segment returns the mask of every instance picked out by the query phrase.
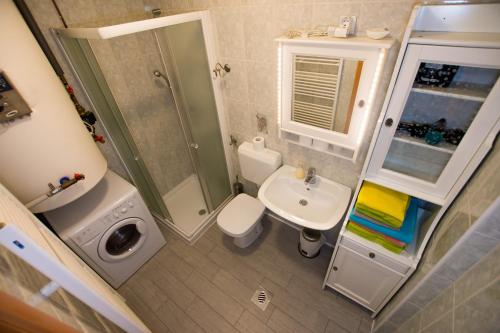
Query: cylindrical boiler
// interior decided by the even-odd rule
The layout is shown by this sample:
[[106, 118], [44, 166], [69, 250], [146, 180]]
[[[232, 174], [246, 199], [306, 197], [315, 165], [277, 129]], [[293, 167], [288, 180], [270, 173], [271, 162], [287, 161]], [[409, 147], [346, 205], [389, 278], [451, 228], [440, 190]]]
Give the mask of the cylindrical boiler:
[[32, 114], [0, 125], [0, 181], [22, 202], [26, 204], [50, 191], [49, 182], [57, 187], [62, 177], [71, 177], [76, 173], [82, 173], [86, 178], [31, 207], [32, 212], [41, 212], [51, 210], [64, 205], [80, 197], [96, 185], [106, 172], [107, 163], [80, 119], [71, 100], [15, 5], [11, 0], [0, 1], [0, 69], [32, 110]]

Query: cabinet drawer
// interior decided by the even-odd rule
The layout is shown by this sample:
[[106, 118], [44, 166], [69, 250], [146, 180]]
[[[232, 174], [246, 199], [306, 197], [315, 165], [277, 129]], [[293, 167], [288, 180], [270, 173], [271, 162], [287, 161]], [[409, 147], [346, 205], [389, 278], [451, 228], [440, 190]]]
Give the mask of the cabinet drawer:
[[385, 255], [371, 248], [369, 248], [345, 236], [343, 236], [341, 240], [341, 244], [345, 247], [351, 249], [361, 255], [366, 257], [399, 273], [404, 274], [409, 270], [410, 266], [392, 259]]

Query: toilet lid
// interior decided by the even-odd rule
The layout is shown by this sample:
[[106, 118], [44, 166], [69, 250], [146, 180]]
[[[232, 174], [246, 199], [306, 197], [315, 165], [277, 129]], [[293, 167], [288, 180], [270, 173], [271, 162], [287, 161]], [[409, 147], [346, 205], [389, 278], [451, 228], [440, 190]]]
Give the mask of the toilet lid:
[[237, 196], [227, 204], [219, 214], [217, 218], [217, 223], [221, 229], [225, 231], [229, 235], [235, 237], [241, 237], [248, 231], [263, 214], [265, 207], [260, 201], [246, 194], [242, 193]]

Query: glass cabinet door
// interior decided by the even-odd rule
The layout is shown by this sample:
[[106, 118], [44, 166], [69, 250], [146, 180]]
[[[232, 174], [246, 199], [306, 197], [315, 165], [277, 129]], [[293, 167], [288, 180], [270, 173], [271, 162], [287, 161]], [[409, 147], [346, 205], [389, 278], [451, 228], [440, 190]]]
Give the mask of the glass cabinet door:
[[498, 104], [499, 86], [497, 82], [500, 72], [500, 51], [496, 50], [419, 45], [409, 45], [375, 149], [369, 171], [372, 176], [407, 187], [439, 197], [444, 197], [499, 117]]

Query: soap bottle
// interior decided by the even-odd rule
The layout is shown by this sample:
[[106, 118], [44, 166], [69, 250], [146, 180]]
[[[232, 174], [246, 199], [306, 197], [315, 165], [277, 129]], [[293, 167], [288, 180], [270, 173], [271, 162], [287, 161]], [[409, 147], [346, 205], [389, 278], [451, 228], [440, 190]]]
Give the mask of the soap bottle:
[[305, 176], [305, 172], [302, 164], [298, 164], [300, 165], [296, 168], [295, 173], [295, 177], [298, 179], [303, 179]]

